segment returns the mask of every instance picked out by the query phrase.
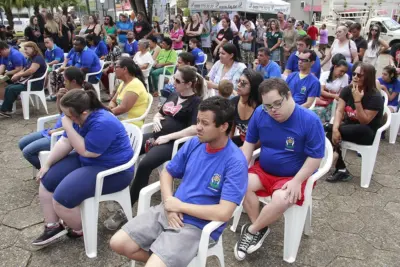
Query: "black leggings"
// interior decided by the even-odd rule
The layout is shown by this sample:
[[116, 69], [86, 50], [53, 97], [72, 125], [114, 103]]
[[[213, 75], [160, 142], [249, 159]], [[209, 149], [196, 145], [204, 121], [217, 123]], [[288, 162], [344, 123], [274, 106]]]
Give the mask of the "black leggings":
[[[159, 166], [167, 161], [171, 160], [172, 151], [173, 151], [174, 140], [165, 144], [152, 147], [146, 154], [140, 162], [138, 166], [136, 175], [130, 189], [131, 200], [132, 206], [138, 201], [140, 190], [147, 186], [149, 181], [150, 176], [152, 171]], [[146, 140], [153, 137], [155, 133], [149, 133], [143, 135], [143, 142], [140, 154], [141, 155], [145, 153], [145, 146]]]
[[[339, 127], [339, 131], [341, 135], [342, 140], [351, 142], [356, 144], [363, 145], [372, 145], [375, 137], [376, 132], [371, 129], [368, 125], [356, 124], [344, 124]], [[338, 153], [339, 157], [336, 163], [336, 169], [345, 169], [346, 167], [345, 163], [342, 157], [340, 145], [336, 145], [338, 146], [334, 146], [334, 151]], [[332, 142], [332, 125], [330, 125], [327, 130], [327, 134], [326, 137]]]

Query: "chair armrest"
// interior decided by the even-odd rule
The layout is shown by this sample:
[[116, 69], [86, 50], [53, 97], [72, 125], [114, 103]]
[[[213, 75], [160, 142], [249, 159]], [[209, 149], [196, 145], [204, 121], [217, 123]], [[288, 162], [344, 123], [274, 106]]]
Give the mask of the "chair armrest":
[[261, 150], [261, 148], [258, 148], [258, 149], [254, 151], [250, 162], [249, 165], [249, 167], [254, 165], [255, 160], [259, 157]]
[[138, 205], [138, 215], [142, 213], [150, 208], [151, 198], [156, 192], [160, 191], [161, 185], [159, 180], [158, 182], [156, 182], [147, 186], [140, 191]]
[[153, 131], [153, 127], [154, 123], [149, 123], [142, 125], [141, 129], [143, 134], [152, 133]]
[[55, 120], [57, 120], [60, 116], [60, 114], [55, 114], [57, 115], [53, 115], [42, 117], [40, 117], [37, 122], [37, 131], [41, 131], [45, 129], [45, 123]]
[[63, 130], [61, 131], [60, 131], [52, 133], [50, 140], [51, 141], [50, 146], [50, 150], [52, 150], [55, 145], [57, 141], [57, 139], [58, 137], [63, 135], [64, 134], [64, 130]]
[[175, 156], [173, 155], [176, 155], [178, 148], [179, 150], [179, 145], [184, 143], [194, 137], [192, 136], [187, 136], [189, 137], [185, 137], [175, 140], [172, 153], [172, 157], [171, 158]]
[[49, 158], [50, 152], [51, 151], [43, 151], [39, 152], [39, 155], [38, 155], [41, 166], [43, 166], [47, 160], [48, 156]]

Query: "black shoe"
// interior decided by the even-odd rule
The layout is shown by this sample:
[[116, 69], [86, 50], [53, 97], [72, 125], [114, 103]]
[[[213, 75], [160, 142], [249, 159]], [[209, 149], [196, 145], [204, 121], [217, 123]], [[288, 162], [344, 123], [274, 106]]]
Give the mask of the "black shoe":
[[56, 227], [49, 227], [45, 226], [44, 232], [38, 238], [32, 242], [32, 246], [33, 245], [39, 246], [46, 245], [63, 236], [67, 234], [67, 229], [66, 231], [62, 224], [58, 224], [60, 225]]
[[255, 234], [252, 242], [247, 251], [248, 254], [250, 254], [258, 250], [262, 245], [265, 239], [268, 235], [270, 232], [270, 231], [269, 227], [265, 227], [256, 234]]
[[241, 233], [239, 237], [239, 239], [234, 248], [234, 252], [235, 258], [239, 261], [241, 261], [245, 259], [247, 255], [247, 251], [251, 244], [253, 240], [255, 235], [251, 234], [248, 230], [250, 224], [246, 224], [242, 226]]
[[352, 177], [348, 171], [347, 170], [344, 172], [338, 171], [336, 170], [333, 175], [327, 178], [326, 181], [332, 183], [342, 181], [348, 181], [352, 179]]
[[0, 112], [0, 117], [9, 118], [11, 118], [11, 114], [1, 111]]
[[82, 237], [83, 237], [83, 231], [82, 233], [72, 230], [74, 229], [68, 228], [67, 229], [67, 235], [69, 238], [76, 239]]

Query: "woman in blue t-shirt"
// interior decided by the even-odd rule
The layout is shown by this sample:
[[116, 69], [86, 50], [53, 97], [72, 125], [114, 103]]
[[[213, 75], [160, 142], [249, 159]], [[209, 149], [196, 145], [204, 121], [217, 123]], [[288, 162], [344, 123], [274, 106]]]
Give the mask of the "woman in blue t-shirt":
[[388, 106], [392, 113], [393, 112], [397, 112], [399, 103], [399, 98], [398, 100], [400, 89], [400, 82], [398, 79], [398, 75], [395, 67], [393, 66], [387, 66], [383, 69], [382, 73], [382, 77], [378, 78], [382, 90], [385, 91], [388, 96]]
[[[12, 83], [8, 85], [5, 89], [4, 97], [4, 101], [1, 107], [0, 113], [0, 117], [11, 118], [13, 104], [17, 99], [21, 92], [27, 90], [28, 81], [31, 79], [35, 79], [43, 76], [47, 69], [46, 63], [42, 53], [36, 43], [29, 41], [24, 44], [24, 50], [25, 54], [28, 58], [26, 67], [20, 71], [14, 74], [11, 78]], [[32, 82], [30, 90], [33, 91], [38, 91], [43, 90], [44, 80]]]
[[94, 51], [97, 56], [98, 56], [100, 60], [104, 60], [105, 58], [108, 54], [108, 50], [107, 46], [101, 39], [101, 37], [94, 34], [90, 34], [86, 36], [86, 38], [87, 46]]
[[[134, 153], [124, 126], [98, 99], [96, 93], [92, 90], [84, 91], [77, 88], [66, 93], [61, 100], [60, 107], [65, 116], [62, 119], [62, 126], [65, 132], [51, 151], [46, 162], [41, 168], [37, 176], [38, 181], [40, 181], [39, 194], [40, 202], [44, 216], [45, 227], [44, 232], [31, 244], [36, 245], [45, 245], [66, 234], [72, 237], [78, 237], [83, 235], [79, 204], [86, 199], [94, 196], [95, 192], [97, 174], [101, 172], [124, 164], [131, 160]], [[134, 171], [133, 167], [126, 170], [107, 176], [104, 181], [102, 194], [108, 194], [123, 190], [128, 186], [133, 178]]]

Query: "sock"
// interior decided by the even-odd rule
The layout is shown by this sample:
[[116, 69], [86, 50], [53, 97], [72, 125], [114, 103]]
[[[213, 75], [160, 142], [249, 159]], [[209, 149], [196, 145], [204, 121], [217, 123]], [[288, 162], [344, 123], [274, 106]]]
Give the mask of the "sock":
[[61, 225], [57, 222], [53, 223], [47, 223], [46, 226], [48, 228], [56, 228], [60, 226]]
[[344, 169], [340, 169], [337, 171], [345, 173], [347, 170], [345, 167]]

